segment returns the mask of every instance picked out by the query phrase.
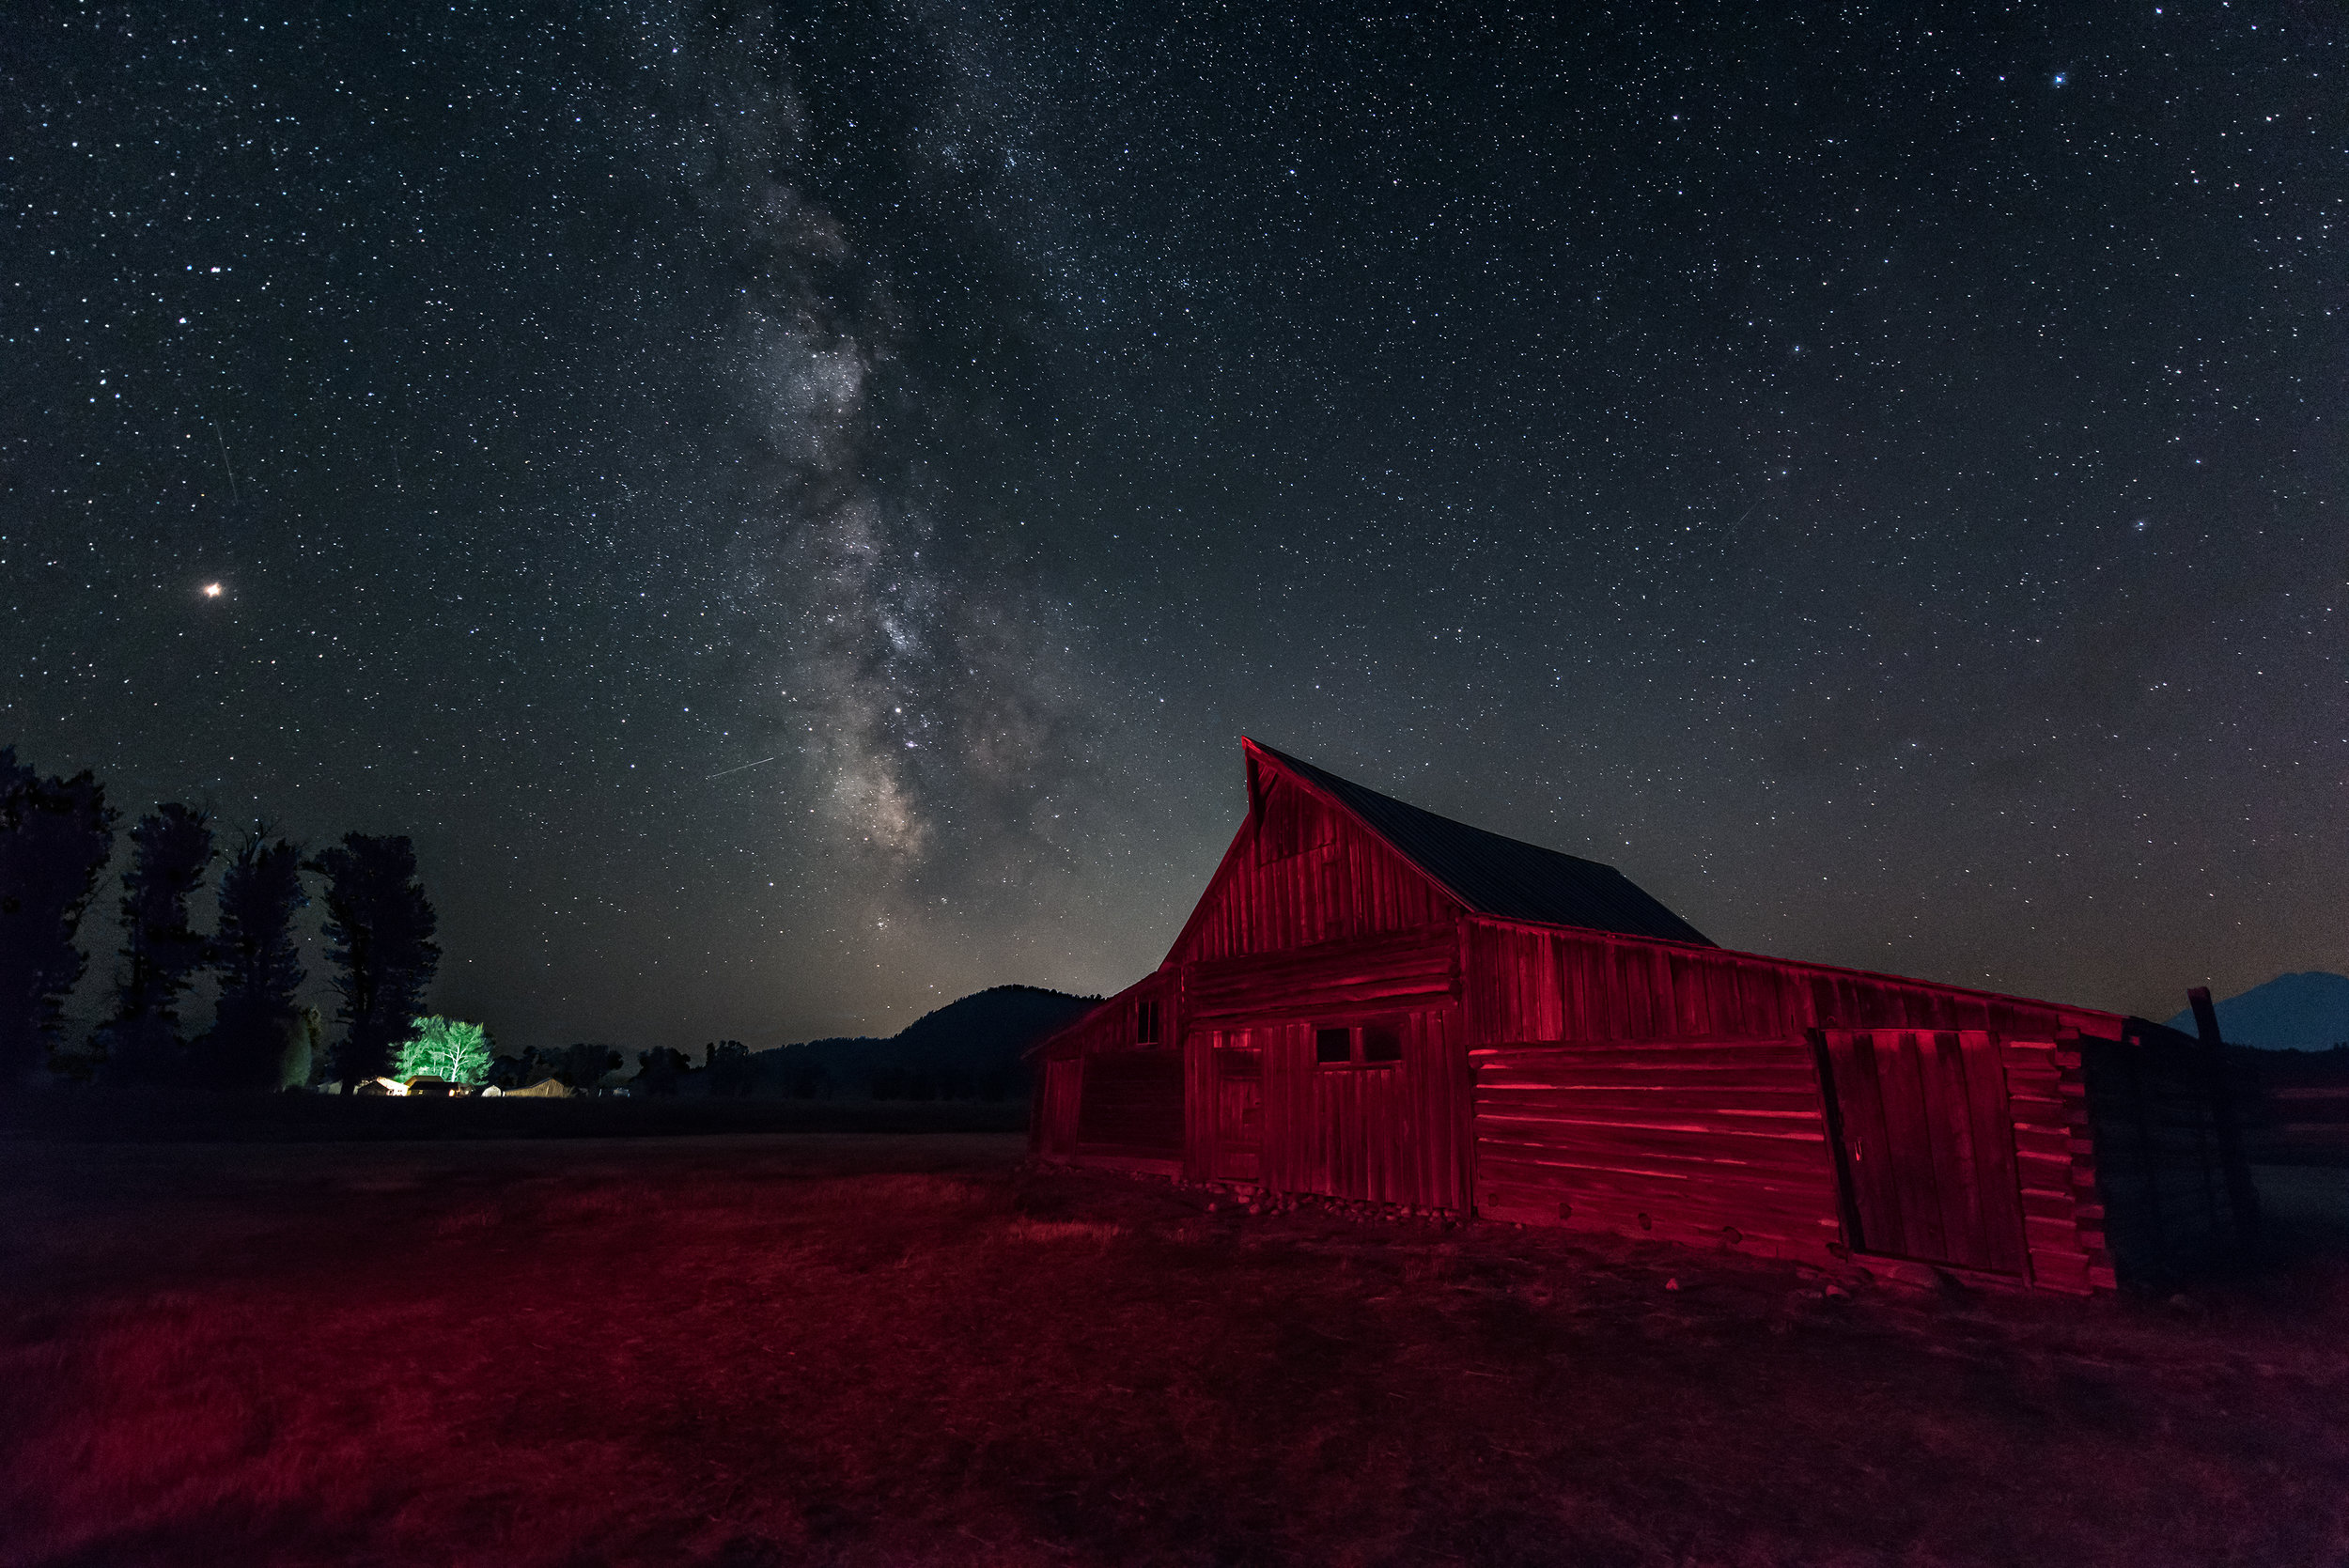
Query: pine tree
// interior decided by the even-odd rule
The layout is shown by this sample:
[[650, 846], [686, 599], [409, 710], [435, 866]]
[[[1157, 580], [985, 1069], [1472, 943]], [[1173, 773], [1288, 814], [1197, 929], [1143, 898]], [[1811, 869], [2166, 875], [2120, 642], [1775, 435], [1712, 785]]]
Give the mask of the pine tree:
[[190, 925], [189, 902], [216, 853], [206, 814], [179, 803], [163, 803], [132, 828], [132, 862], [123, 875], [119, 909], [125, 939], [118, 955], [127, 961], [117, 986], [117, 1014], [103, 1031], [109, 1075], [126, 1081], [160, 1081], [175, 1075], [182, 1048], [177, 1003], [206, 959], [209, 942]]
[[299, 850], [288, 841], [267, 842], [268, 825], [258, 822], [245, 836], [220, 880], [218, 926], [211, 955], [220, 980], [217, 1018], [202, 1053], [226, 1087], [272, 1090], [281, 1082], [281, 1065], [301, 1013], [296, 994], [304, 977], [293, 925], [294, 912], [308, 903], [301, 882]]
[[18, 763], [13, 748], [0, 748], [0, 1090], [24, 1082], [41, 1063], [60, 1027], [63, 1003], [86, 966], [86, 955], [75, 945], [79, 924], [112, 850], [116, 814], [104, 801], [103, 788], [87, 770], [70, 779], [40, 777]]
[[414, 848], [407, 836], [378, 836], [350, 832], [339, 844], [304, 862], [304, 868], [327, 877], [325, 931], [338, 972], [332, 983], [343, 1001], [337, 1015], [347, 1029], [336, 1053], [336, 1067], [345, 1094], [354, 1093], [360, 1080], [385, 1073], [393, 1047], [418, 1008], [437, 969], [441, 950], [432, 940], [437, 919], [416, 874]]

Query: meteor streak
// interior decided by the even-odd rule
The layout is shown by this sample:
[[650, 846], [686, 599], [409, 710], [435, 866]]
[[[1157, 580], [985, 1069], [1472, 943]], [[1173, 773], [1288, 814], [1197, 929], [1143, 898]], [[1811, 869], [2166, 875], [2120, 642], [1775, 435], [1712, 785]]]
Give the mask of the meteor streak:
[[781, 753], [736, 766], [706, 776], [705, 783], [712, 780], [779, 759]]

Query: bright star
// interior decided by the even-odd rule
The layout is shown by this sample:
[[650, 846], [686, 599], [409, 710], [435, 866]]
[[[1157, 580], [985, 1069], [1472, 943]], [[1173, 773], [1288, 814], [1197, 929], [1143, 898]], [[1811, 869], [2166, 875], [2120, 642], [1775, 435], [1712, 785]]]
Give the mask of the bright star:
[[216, 598], [222, 596], [224, 591], [223, 584], [214, 581], [204, 585], [202, 589], [204, 596], [210, 598]]

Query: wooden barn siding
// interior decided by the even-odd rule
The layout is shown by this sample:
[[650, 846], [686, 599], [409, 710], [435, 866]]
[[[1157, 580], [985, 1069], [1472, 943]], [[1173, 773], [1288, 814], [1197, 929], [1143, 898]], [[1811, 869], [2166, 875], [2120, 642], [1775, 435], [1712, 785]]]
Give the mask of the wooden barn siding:
[[[1810, 1030], [1820, 1028], [1985, 1031], [2003, 1038], [2032, 1281], [2061, 1291], [2111, 1285], [2076, 1049], [2063, 1048], [2082, 1025], [2119, 1030], [2118, 1017], [1796, 963], [1476, 918], [1466, 923], [1463, 969], [1463, 1039], [1478, 1070], [1474, 1137], [1477, 1207], [1493, 1217], [1723, 1241], [1734, 1229], [1744, 1247], [1803, 1255], [1840, 1242], [1842, 1208]], [[1749, 1110], [1794, 1110], [1793, 1095], [1806, 1105], [1773, 1139], [1747, 1131]], [[1725, 1072], [1665, 1064], [1670, 1055], [1744, 1051], [1718, 1058]], [[1588, 1082], [1608, 1110], [1578, 1106], [1567, 1082]], [[1563, 1076], [1544, 1085], [1531, 1076], [1548, 1069]]]
[[[1178, 971], [1161, 970], [1106, 1001], [1042, 1043], [1037, 1051], [1043, 1068], [1032, 1144], [1044, 1157], [1119, 1167], [1180, 1172], [1184, 1154], [1184, 1105]], [[1159, 1005], [1159, 1044], [1145, 1047], [1135, 1042], [1135, 1004], [1148, 998]]]
[[1185, 988], [1185, 1015], [1193, 1028], [1242, 1020], [1324, 1018], [1330, 1021], [1365, 1011], [1389, 1011], [1452, 999], [1456, 980], [1458, 953], [1455, 930], [1447, 925], [1188, 967]]
[[1178, 1172], [1184, 1150], [1184, 1109], [1181, 1056], [1172, 1049], [1127, 1049], [1098, 1052], [1084, 1059], [1074, 1153], [1081, 1160]]
[[1467, 1208], [1467, 1079], [1455, 1037], [1455, 1008], [1424, 1008], [1399, 1016], [1405, 1060], [1392, 1066], [1332, 1066], [1315, 1062], [1314, 1020], [1273, 1024], [1247, 1030], [1247, 1044], [1261, 1052], [1265, 1125], [1260, 1180], [1269, 1189], [1458, 1211]]
[[1294, 792], [1301, 824], [1299, 841], [1312, 846], [1276, 860], [1259, 860], [1253, 820], [1243, 830], [1168, 958], [1169, 964], [1222, 960], [1434, 926], [1450, 922], [1456, 907], [1418, 870], [1379, 840], [1290, 780], [1277, 779], [1272, 793]]
[[1812, 1051], [1804, 1042], [1674, 1040], [1631, 1043], [1527, 1042], [1472, 1048], [1476, 1177], [1479, 1210], [1492, 1218], [1611, 1230], [1709, 1245], [1723, 1242], [1771, 1255], [1817, 1258], [1840, 1236], [1838, 1189]]
[[[1196, 1180], [1217, 1175], [1217, 1114], [1223, 1093], [1212, 1056], [1219, 1040], [1225, 1048], [1255, 1048], [1246, 1031], [1285, 1021], [1336, 1026], [1451, 1003], [1456, 989], [1458, 949], [1455, 930], [1447, 925], [1291, 951], [1188, 966], [1184, 972], [1183, 1005], [1190, 1066], [1187, 1090], [1190, 1142], [1186, 1168]], [[1446, 1193], [1458, 1188], [1457, 1177], [1439, 1186]], [[1432, 1197], [1409, 1202], [1456, 1205]], [[1456, 1152], [1462, 1141], [1455, 1132], [1449, 1141]], [[1277, 1165], [1260, 1171], [1283, 1172], [1290, 1168]], [[1424, 1097], [1414, 1095], [1408, 1104], [1423, 1107]], [[1276, 1133], [1268, 1120], [1268, 1148]]]
[[1468, 922], [1466, 962], [1469, 1042], [1708, 1039], [1797, 1039], [1812, 1028], [1980, 1030], [2002, 1035], [2050, 1038], [2090, 1023], [2117, 1032], [2123, 1020], [2109, 1015], [1817, 966], [1589, 932], [1557, 930], [1472, 916]]
[[1032, 1151], [1049, 1159], [1064, 1159], [1074, 1154], [1082, 1065], [1081, 1059], [1071, 1058], [1046, 1061], [1037, 1076], [1037, 1102], [1031, 1142]]
[[2016, 1164], [2032, 1281], [2046, 1288], [2079, 1293], [2113, 1288], [2117, 1280], [2104, 1234], [2105, 1209], [2099, 1196], [2080, 1052], [2076, 1039], [2010, 1040], [2004, 1042], [2006, 1079], [2016, 1136]]

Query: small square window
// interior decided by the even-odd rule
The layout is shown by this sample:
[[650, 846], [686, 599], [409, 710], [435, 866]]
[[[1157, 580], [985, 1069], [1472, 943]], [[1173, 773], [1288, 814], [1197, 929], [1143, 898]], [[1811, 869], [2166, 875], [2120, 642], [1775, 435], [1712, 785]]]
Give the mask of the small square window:
[[1322, 1028], [1315, 1031], [1315, 1059], [1317, 1063], [1348, 1063], [1352, 1058], [1352, 1031], [1346, 1028]]
[[1401, 1061], [1403, 1055], [1401, 1031], [1392, 1024], [1369, 1024], [1361, 1029], [1361, 1059], [1365, 1063], [1396, 1063]]

